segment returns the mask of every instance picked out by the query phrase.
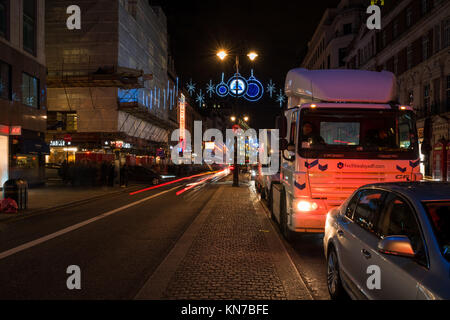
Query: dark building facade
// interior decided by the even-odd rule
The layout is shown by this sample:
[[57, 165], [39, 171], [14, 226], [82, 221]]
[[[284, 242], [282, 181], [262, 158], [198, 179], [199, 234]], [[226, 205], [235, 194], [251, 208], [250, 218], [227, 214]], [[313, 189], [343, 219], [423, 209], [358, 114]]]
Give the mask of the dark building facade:
[[0, 181], [1, 187], [7, 179], [24, 178], [31, 185], [41, 184], [45, 182], [45, 157], [49, 151], [45, 141], [46, 117], [46, 79], [44, 35], [44, 0], [0, 0]]

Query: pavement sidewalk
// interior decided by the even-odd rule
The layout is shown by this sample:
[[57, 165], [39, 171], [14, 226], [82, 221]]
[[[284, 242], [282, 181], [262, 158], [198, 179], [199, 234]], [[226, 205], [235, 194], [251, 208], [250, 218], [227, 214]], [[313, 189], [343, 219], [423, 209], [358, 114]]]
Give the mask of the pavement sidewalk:
[[215, 194], [165, 259], [153, 274], [135, 298], [139, 300], [296, 300], [311, 300], [312, 296], [306, 287], [272, 224], [255, 194], [251, 190], [249, 185], [244, 184], [239, 188], [233, 188], [231, 180], [223, 183]]
[[[42, 187], [41, 188], [29, 189], [28, 198], [28, 209], [20, 212], [17, 214], [10, 214], [0, 213], [0, 222], [29, 216], [57, 208], [74, 205], [81, 202], [93, 200], [107, 195], [125, 192], [136, 188], [136, 186], [131, 186], [127, 188], [111, 187], [74, 187], [60, 184]], [[3, 194], [1, 194], [0, 198], [3, 199]]]

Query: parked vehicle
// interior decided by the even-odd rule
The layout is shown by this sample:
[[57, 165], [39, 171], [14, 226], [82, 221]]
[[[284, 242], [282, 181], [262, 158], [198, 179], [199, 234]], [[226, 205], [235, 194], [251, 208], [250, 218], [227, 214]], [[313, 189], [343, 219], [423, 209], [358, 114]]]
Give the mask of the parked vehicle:
[[[331, 297], [335, 299], [342, 297], [345, 291], [354, 299], [410, 300], [419, 299], [450, 299], [450, 183], [423, 182], [413, 183], [391, 183], [368, 185], [357, 190], [340, 208], [334, 209], [329, 213], [326, 223], [324, 242], [325, 255], [327, 259], [327, 271], [328, 287]], [[379, 288], [370, 287], [373, 279], [368, 279], [379, 267]]]
[[393, 103], [396, 97], [396, 79], [392, 73], [355, 70], [315, 70], [295, 69], [289, 72], [286, 82], [286, 94], [288, 98], [288, 108], [279, 124], [281, 141], [280, 148], [282, 154], [281, 173], [281, 184], [273, 192], [273, 213], [284, 236], [289, 240], [294, 233], [323, 233], [327, 211], [338, 206], [359, 187], [370, 183], [385, 182], [417, 181], [422, 179], [415, 116], [412, 108]]
[[141, 166], [134, 166], [129, 168], [129, 181], [141, 183], [149, 183], [153, 185], [157, 185], [162, 181], [162, 177], [159, 174], [152, 170]]

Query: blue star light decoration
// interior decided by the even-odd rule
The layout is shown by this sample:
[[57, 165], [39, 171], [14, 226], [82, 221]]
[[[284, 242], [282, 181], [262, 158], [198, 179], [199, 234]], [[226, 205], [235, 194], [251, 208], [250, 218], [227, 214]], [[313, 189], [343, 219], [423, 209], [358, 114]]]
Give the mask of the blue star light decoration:
[[273, 83], [272, 78], [267, 86], [267, 91], [272, 99], [273, 96], [274, 91], [275, 93], [276, 87], [274, 83]]
[[276, 101], [280, 103], [280, 107], [282, 107], [286, 99], [286, 98], [284, 94], [280, 88], [280, 92], [277, 96]]
[[215, 86], [212, 82], [212, 81], [211, 79], [208, 85], [207, 83], [207, 90], [206, 90], [209, 95], [210, 98], [212, 98], [212, 96], [215, 92]]
[[197, 96], [196, 98], [196, 102], [200, 103], [199, 104], [200, 109], [202, 107], [205, 100], [205, 96], [203, 94], [201, 89], [200, 92]]
[[189, 83], [187, 85], [187, 89], [190, 95], [192, 96], [195, 92], [196, 88], [196, 84], [192, 82], [192, 78]]

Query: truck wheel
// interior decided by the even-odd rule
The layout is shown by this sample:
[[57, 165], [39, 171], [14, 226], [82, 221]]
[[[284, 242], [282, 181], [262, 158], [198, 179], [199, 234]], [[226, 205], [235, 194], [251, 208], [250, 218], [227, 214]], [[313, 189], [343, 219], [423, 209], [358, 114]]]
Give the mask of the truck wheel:
[[266, 200], [267, 198], [267, 194], [265, 188], [263, 188], [262, 185], [260, 190], [261, 198], [262, 200]]
[[328, 254], [327, 261], [327, 284], [328, 290], [330, 295], [333, 300], [341, 300], [345, 298], [345, 292], [341, 281], [339, 264], [336, 253], [335, 248], [331, 247]]
[[294, 234], [288, 227], [287, 223], [288, 223], [287, 215], [286, 202], [286, 196], [284, 190], [281, 195], [280, 203], [280, 226], [281, 232], [285, 239], [289, 242], [293, 240]]

